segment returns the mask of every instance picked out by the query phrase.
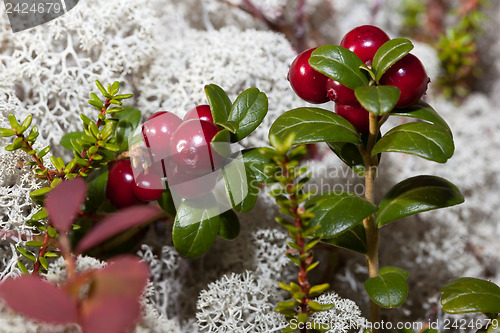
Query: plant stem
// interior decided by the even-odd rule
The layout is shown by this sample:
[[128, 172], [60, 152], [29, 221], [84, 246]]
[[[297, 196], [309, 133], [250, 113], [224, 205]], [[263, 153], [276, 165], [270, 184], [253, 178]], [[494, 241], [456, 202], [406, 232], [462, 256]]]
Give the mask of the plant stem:
[[[362, 151], [363, 157], [365, 164], [365, 199], [374, 204], [374, 182], [378, 165], [378, 160], [377, 155], [371, 157], [371, 152], [376, 142], [379, 131], [379, 123], [375, 114], [370, 113], [369, 117], [370, 131], [367, 145], [365, 150]], [[363, 222], [367, 238], [367, 255], [366, 255], [369, 274], [370, 278], [378, 276], [379, 272], [378, 256], [379, 236], [379, 231], [378, 227], [375, 223], [374, 216], [370, 214]], [[372, 323], [378, 322], [380, 318], [380, 307], [370, 300], [370, 314], [369, 318]], [[372, 333], [378, 332], [374, 329], [373, 329]]]
[[[23, 134], [16, 134], [16, 136], [22, 138], [22, 142], [28, 154], [34, 150], [29, 142], [28, 142]], [[47, 169], [44, 165], [42, 160], [35, 154], [32, 155], [30, 154], [37, 164], [38, 166], [41, 170], [45, 170]], [[51, 184], [53, 180], [53, 178], [52, 174], [48, 169], [47, 171], [46, 178], [48, 179]], [[55, 173], [61, 178], [62, 178], [62, 176], [59, 172]]]
[[34, 264], [32, 275], [37, 275], [39, 271], [41, 263], [40, 262], [39, 258], [44, 256], [46, 251], [48, 247], [50, 237], [48, 234], [48, 232], [45, 232], [44, 237], [43, 243], [41, 248], [40, 249], [38, 257], [35, 263]]

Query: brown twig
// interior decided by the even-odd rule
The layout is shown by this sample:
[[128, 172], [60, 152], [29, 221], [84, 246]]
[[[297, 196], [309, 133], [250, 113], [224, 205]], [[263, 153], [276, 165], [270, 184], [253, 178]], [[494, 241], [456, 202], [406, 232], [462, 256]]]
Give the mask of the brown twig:
[[40, 257], [44, 257], [45, 254], [47, 250], [49, 243], [50, 236], [49, 236], [48, 232], [45, 232], [44, 237], [43, 243], [41, 248], [40, 249], [38, 257], [35, 263], [34, 264], [32, 275], [37, 275], [39, 271], [41, 263], [40, 262]]

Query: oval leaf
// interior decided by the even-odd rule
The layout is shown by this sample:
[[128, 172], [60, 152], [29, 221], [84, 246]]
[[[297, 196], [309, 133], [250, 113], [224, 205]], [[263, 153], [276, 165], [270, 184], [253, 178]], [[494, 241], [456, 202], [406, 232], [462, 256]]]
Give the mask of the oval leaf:
[[87, 179], [88, 194], [85, 201], [85, 212], [95, 212], [102, 204], [106, 198], [106, 187], [109, 173], [109, 169], [105, 168], [101, 168], [91, 173]]
[[421, 100], [409, 107], [402, 109], [397, 109], [392, 112], [391, 115], [401, 116], [415, 118], [428, 121], [440, 126], [444, 128], [448, 132], [452, 135], [451, 129], [443, 118], [428, 104]]
[[441, 127], [433, 124], [421, 122], [411, 122], [395, 127], [388, 132], [377, 142], [372, 151], [372, 154], [387, 152], [395, 152], [412, 154], [430, 160], [440, 163], [445, 163], [454, 154], [454, 144], [453, 139], [449, 133]]
[[212, 114], [215, 123], [224, 123], [228, 120], [228, 116], [231, 110], [232, 104], [229, 98], [223, 89], [218, 86], [214, 84], [210, 84], [205, 86], [205, 92]]
[[364, 227], [362, 224], [358, 224], [336, 237], [331, 238], [327, 239], [322, 239], [321, 241], [328, 244], [343, 248], [362, 254], [367, 254], [367, 247], [366, 232]]
[[236, 137], [238, 141], [244, 138], [257, 128], [263, 120], [267, 113], [268, 109], [268, 101], [267, 96], [256, 88], [249, 88], [240, 94], [235, 101], [228, 116], [228, 120], [237, 123], [238, 127], [236, 133]]
[[408, 279], [409, 275], [410, 275], [409, 272], [401, 268], [393, 266], [385, 266], [379, 269], [379, 275], [382, 275], [390, 273], [397, 273], [404, 277], [406, 279]]
[[227, 195], [233, 209], [239, 212], [247, 212], [251, 210], [256, 203], [259, 190], [258, 184], [251, 170], [247, 167], [245, 165], [242, 158], [238, 158], [233, 160], [228, 164], [223, 167], [222, 172]]
[[322, 238], [328, 239], [339, 235], [361, 222], [377, 210], [377, 206], [361, 198], [354, 194], [346, 192], [337, 193], [336, 191], [329, 193], [315, 196], [307, 202], [306, 207], [314, 216], [310, 221], [311, 226], [321, 225], [321, 226], [316, 232], [317, 235], [322, 235]]
[[414, 47], [410, 40], [403, 38], [395, 38], [388, 41], [381, 46], [377, 51], [373, 58], [372, 67], [375, 71], [376, 77], [376, 82], [379, 82], [380, 79], [387, 70], [399, 60], [411, 51]]
[[136, 226], [146, 223], [155, 218], [161, 212], [160, 209], [154, 206], [135, 206], [124, 209], [110, 215], [87, 233], [79, 243], [77, 247], [77, 252], [81, 253], [88, 250], [109, 238]]
[[54, 285], [47, 282], [36, 276], [23, 276], [18, 278], [5, 280], [0, 286], [0, 296], [7, 304], [11, 309], [35, 320], [55, 324], [63, 324], [74, 323], [78, 321], [77, 305], [75, 301], [68, 295]]
[[258, 182], [263, 183], [270, 182], [271, 180], [268, 175], [266, 171], [266, 165], [273, 163], [272, 159], [261, 154], [259, 151], [260, 148], [254, 148], [243, 151], [242, 156], [246, 167], [250, 169]]
[[81, 138], [85, 133], [86, 132], [79, 131], [78, 132], [74, 132], [68, 133], [62, 136], [60, 143], [63, 147], [71, 151], [73, 151], [73, 145], [71, 144], [71, 140], [75, 140]]
[[87, 190], [86, 182], [80, 178], [75, 178], [75, 179], [64, 181], [50, 192], [47, 197], [45, 204], [51, 224], [62, 234], [66, 233], [72, 225], [72, 223], [85, 199]]
[[364, 71], [359, 68], [364, 65], [364, 64], [356, 54], [345, 48], [333, 45], [327, 45], [318, 48], [312, 52], [309, 63], [313, 69], [339, 82], [345, 86], [354, 90], [358, 87], [368, 85], [369, 81]]
[[443, 293], [441, 298], [441, 302], [444, 311], [451, 314], [477, 312], [488, 313], [500, 313], [500, 287], [491, 282], [479, 279], [467, 277], [463, 277], [452, 281], [440, 289]]
[[348, 142], [357, 144], [360, 143], [360, 138], [355, 128], [347, 120], [333, 112], [319, 108], [307, 107], [295, 109], [286, 112], [276, 119], [270, 129], [270, 133], [276, 136], [279, 140], [284, 141], [290, 134], [295, 133], [295, 144], [321, 142]]
[[238, 217], [233, 210], [229, 210], [220, 215], [221, 219], [219, 229], [219, 236], [227, 240], [233, 240], [239, 235], [240, 231], [240, 225]]
[[397, 87], [386, 85], [382, 85], [380, 86], [365, 86], [359, 87], [355, 89], [355, 95], [357, 99], [364, 108], [378, 116], [383, 115], [392, 111], [398, 100], [400, 95], [400, 91]]
[[450, 182], [440, 177], [423, 175], [410, 178], [403, 181], [394, 186], [384, 197], [379, 205], [379, 210], [376, 219], [377, 224], [381, 226], [401, 218], [422, 212], [456, 205], [464, 202], [464, 198], [457, 187]]
[[173, 228], [172, 234], [174, 245], [180, 254], [189, 258], [199, 257], [207, 251], [213, 244], [219, 231], [220, 223], [219, 211], [214, 198], [203, 198], [202, 200], [190, 201], [184, 201], [178, 209]]
[[405, 302], [408, 294], [408, 286], [404, 277], [398, 273], [389, 273], [371, 278], [365, 281], [365, 289], [373, 302], [382, 307], [387, 308], [392, 308], [400, 306]]

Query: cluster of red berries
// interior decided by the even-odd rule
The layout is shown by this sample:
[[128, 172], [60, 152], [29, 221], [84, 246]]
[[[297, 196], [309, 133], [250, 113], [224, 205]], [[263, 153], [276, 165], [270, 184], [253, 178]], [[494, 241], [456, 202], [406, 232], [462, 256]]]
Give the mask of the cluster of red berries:
[[180, 196], [190, 199], [205, 195], [213, 189], [217, 179], [211, 175], [214, 170], [218, 169], [222, 161], [222, 157], [213, 150], [210, 143], [220, 129], [214, 124], [211, 111], [209, 105], [202, 105], [194, 108], [186, 113], [183, 120], [173, 113], [166, 111], [161, 111], [153, 114], [144, 124], [142, 128], [142, 134], [145, 145], [149, 150], [153, 164], [143, 171], [134, 179], [132, 166], [130, 160], [123, 160], [116, 163], [110, 168], [107, 186], [107, 196], [116, 207], [123, 208], [137, 203], [141, 201], [145, 202], [157, 200], [162, 195], [164, 188], [163, 178], [167, 176], [169, 187]]
[[[364, 133], [369, 132], [369, 113], [358, 103], [353, 90], [326, 76], [314, 70], [308, 63], [310, 57], [315, 48], [304, 51], [298, 55], [291, 65], [288, 75], [288, 79], [295, 93], [305, 101], [316, 104], [324, 103], [330, 100], [335, 102], [335, 112], [352, 123], [359, 132]], [[378, 83], [384, 85], [391, 85], [399, 88], [401, 93], [395, 108], [404, 108], [417, 102], [425, 93], [430, 80], [425, 71], [424, 67], [418, 58], [411, 54], [407, 54], [386, 71]], [[356, 28], [347, 33], [343, 38], [340, 45], [356, 54], [367, 66], [371, 66], [375, 54], [380, 47], [391, 39], [384, 31], [374, 26], [364, 25]]]

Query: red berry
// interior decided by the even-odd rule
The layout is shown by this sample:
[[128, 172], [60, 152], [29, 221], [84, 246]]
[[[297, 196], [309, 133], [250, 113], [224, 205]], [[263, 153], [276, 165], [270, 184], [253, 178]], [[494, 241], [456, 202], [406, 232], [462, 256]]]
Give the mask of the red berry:
[[292, 63], [289, 70], [288, 79], [293, 89], [298, 96], [304, 100], [311, 103], [318, 104], [327, 102], [329, 99], [327, 95], [325, 86], [327, 77], [313, 69], [309, 64], [308, 61], [315, 48], [307, 50], [298, 55]]
[[210, 144], [213, 138], [219, 130], [214, 124], [203, 120], [188, 120], [182, 123], [173, 134], [171, 142], [170, 151], [171, 158], [178, 167], [184, 172], [199, 175], [205, 174], [217, 169], [222, 161], [222, 157], [218, 153], [214, 151]]
[[153, 114], [143, 125], [142, 132], [146, 146], [150, 148], [153, 155], [157, 161], [168, 156], [168, 148], [170, 144], [172, 134], [183, 121], [176, 115], [167, 111], [161, 111]]
[[108, 198], [115, 207], [120, 208], [128, 207], [137, 203], [137, 201], [133, 193], [133, 188], [134, 180], [132, 168], [130, 160], [120, 160], [111, 166], [107, 183], [106, 194]]
[[356, 54], [365, 64], [370, 65], [377, 50], [386, 42], [390, 40], [389, 36], [384, 31], [377, 27], [370, 25], [364, 25], [355, 28], [347, 33], [343, 38], [340, 44], [340, 46], [348, 49]]
[[361, 133], [365, 133], [369, 132], [369, 112], [362, 107], [362, 106], [358, 104], [353, 105], [349, 105], [335, 104], [335, 112], [347, 120], [355, 127], [357, 131]]
[[217, 181], [218, 172], [212, 172], [199, 177], [195, 175], [183, 172], [182, 169], [174, 164], [170, 166], [167, 172], [168, 174], [168, 179], [169, 189], [174, 193], [186, 199], [196, 199], [205, 196], [213, 190]]
[[200, 105], [188, 111], [185, 115], [183, 119], [184, 121], [192, 119], [204, 120], [212, 123], [214, 122], [210, 107], [209, 105]]
[[139, 200], [147, 202], [152, 201], [158, 200], [161, 196], [163, 192], [164, 188], [162, 179], [156, 175], [152, 173], [146, 174], [142, 173], [137, 176], [132, 188], [134, 196]]
[[401, 59], [388, 69], [380, 79], [380, 84], [394, 86], [400, 89], [401, 93], [398, 101], [396, 107], [400, 108], [409, 106], [417, 102], [425, 93], [430, 79], [427, 75], [424, 66], [417, 57], [411, 54], [408, 54]]
[[340, 104], [349, 105], [358, 103], [353, 90], [330, 78], [327, 79], [326, 85], [327, 93], [330, 100]]

